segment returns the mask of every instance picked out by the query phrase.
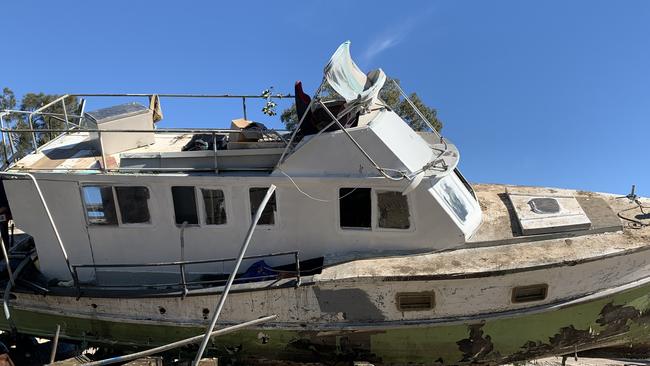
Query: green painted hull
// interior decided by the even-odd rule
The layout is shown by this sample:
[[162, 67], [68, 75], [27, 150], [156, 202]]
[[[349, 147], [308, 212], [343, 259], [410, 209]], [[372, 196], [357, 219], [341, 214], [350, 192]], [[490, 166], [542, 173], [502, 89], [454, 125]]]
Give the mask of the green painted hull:
[[[245, 330], [214, 339], [221, 345], [215, 348], [217, 353], [230, 349], [237, 349], [238, 357], [251, 357], [300, 361], [329, 360], [364, 360], [381, 364], [458, 364], [481, 363], [493, 364], [516, 361], [554, 354], [565, 354], [606, 345], [619, 345], [637, 343], [650, 339], [650, 284], [592, 301], [573, 305], [556, 310], [508, 317], [490, 318], [452, 325], [416, 324], [411, 326], [383, 328], [375, 322], [371, 330], [328, 332], [325, 336], [314, 331], [284, 330], [274, 328]], [[168, 325], [132, 324], [58, 316], [12, 309], [12, 316], [19, 332], [41, 336], [51, 336], [57, 324], [61, 324], [63, 337], [90, 342], [128, 345], [153, 346], [200, 334], [205, 329]], [[0, 327], [8, 329], [8, 323], [3, 318]]]

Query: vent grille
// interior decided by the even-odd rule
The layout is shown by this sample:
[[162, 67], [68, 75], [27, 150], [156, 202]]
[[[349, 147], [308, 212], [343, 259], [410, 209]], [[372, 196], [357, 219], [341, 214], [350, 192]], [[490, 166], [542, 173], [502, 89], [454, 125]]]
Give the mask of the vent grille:
[[435, 305], [435, 297], [433, 292], [403, 292], [397, 294], [397, 307], [399, 311], [421, 311], [432, 310]]
[[513, 288], [512, 293], [512, 303], [523, 303], [527, 302], [540, 301], [545, 299], [547, 295], [548, 291], [548, 284], [535, 284], [537, 285], [522, 286]]

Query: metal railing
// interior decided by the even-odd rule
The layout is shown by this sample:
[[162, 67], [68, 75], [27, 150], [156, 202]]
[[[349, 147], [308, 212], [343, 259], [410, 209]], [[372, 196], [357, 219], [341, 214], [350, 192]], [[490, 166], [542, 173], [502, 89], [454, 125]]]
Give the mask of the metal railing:
[[[102, 134], [111, 133], [174, 133], [179, 134], [188, 133], [196, 133], [211, 134], [216, 157], [216, 136], [228, 133], [243, 133], [244, 131], [237, 129], [168, 129], [134, 130], [129, 129], [117, 130], [107, 130], [82, 128], [81, 122], [84, 115], [85, 99], [81, 99], [78, 110], [78, 114], [69, 113], [65, 98], [74, 97], [145, 97], [152, 98], [156, 96], [160, 98], [200, 98], [223, 99], [241, 99], [244, 119], [247, 119], [247, 108], [246, 103], [247, 99], [277, 99], [294, 98], [289, 94], [241, 95], [219, 94], [155, 94], [133, 93], [113, 93], [107, 94], [91, 93], [79, 94], [66, 94], [61, 96], [49, 103], [33, 111], [27, 111], [8, 109], [0, 111], [0, 130], [2, 145], [6, 166], [14, 164], [21, 158], [20, 154], [37, 152], [60, 136], [71, 132], [82, 133], [96, 133], [100, 144], [100, 154], [103, 161], [99, 170], [105, 171], [106, 167], [106, 157], [104, 153]], [[35, 128], [34, 121], [36, 116], [48, 117], [64, 123], [65, 128]], [[20, 151], [16, 145], [19, 141], [14, 141], [15, 134], [22, 133], [31, 135], [31, 151]], [[11, 120], [7, 117], [14, 114], [26, 115], [29, 128], [17, 128], [5, 125]], [[268, 136], [275, 136], [279, 142], [287, 144], [279, 130], [267, 129], [260, 132]], [[37, 134], [56, 134], [46, 142], [38, 138]], [[47, 110], [59, 105], [62, 109], [62, 113], [53, 112]], [[93, 169], [76, 169], [80, 170], [95, 170]]]
[[[186, 266], [191, 265], [224, 263], [229, 262], [235, 262], [238, 258], [223, 258], [219, 259], [187, 260], [147, 263], [128, 263], [106, 264], [71, 264], [75, 278], [79, 279], [79, 269], [88, 268], [95, 270], [100, 269], [137, 268], [168, 267], [178, 267], [179, 282], [154, 283], [102, 284], [84, 284], [77, 280], [75, 284], [78, 292], [78, 296], [81, 296], [84, 289], [95, 288], [102, 287], [100, 288], [149, 289], [163, 288], [166, 289], [177, 289], [182, 290], [185, 295], [191, 286], [197, 287], [216, 286], [226, 283], [227, 277], [215, 279], [188, 281], [186, 277]], [[241, 274], [236, 277], [235, 282], [240, 283], [251, 282], [275, 278], [275, 279], [295, 277], [297, 287], [301, 282], [299, 251], [287, 251], [260, 255], [245, 256], [242, 260], [262, 259], [283, 256], [293, 256], [293, 270], [289, 271], [276, 269], [268, 267], [267, 270], [276, 273], [257, 276], [245, 276]], [[144, 271], [136, 272], [145, 276], [152, 274], [150, 272]]]

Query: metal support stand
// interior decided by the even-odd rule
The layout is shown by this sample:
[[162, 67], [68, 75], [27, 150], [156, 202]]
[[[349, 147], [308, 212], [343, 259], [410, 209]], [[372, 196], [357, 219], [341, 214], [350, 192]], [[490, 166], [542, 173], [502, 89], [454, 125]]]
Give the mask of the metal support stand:
[[54, 339], [52, 341], [52, 346], [49, 364], [53, 363], [55, 360], [57, 350], [61, 327], [57, 323], [57, 327]]
[[257, 211], [252, 221], [243, 244], [241, 248], [234, 268], [229, 277], [218, 304], [214, 312], [205, 336], [202, 342], [192, 365], [197, 366], [201, 358], [210, 339], [210, 334], [214, 328], [224, 305], [232, 284], [238, 271], [255, 229], [264, 209], [268, 203], [276, 188], [276, 186], [272, 184], [267, 191], [265, 196], [257, 210]]

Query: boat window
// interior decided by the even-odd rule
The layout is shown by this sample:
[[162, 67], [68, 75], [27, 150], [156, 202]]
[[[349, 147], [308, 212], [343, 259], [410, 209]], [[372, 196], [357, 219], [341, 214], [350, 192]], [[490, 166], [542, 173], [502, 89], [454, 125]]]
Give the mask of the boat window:
[[112, 190], [111, 186], [84, 186], [82, 189], [86, 216], [89, 224], [98, 225], [117, 225], [117, 218]]
[[198, 216], [196, 206], [195, 189], [191, 186], [174, 186], [171, 188], [174, 207], [175, 219], [176, 224], [180, 225], [185, 222], [190, 225], [198, 225]]
[[371, 228], [371, 188], [341, 188], [339, 191], [340, 227], [343, 228]]
[[[262, 214], [258, 223], [260, 225], [274, 225], [275, 221], [276, 203], [275, 192], [274, 192], [268, 202], [262, 213]], [[249, 192], [250, 198], [251, 214], [253, 218], [257, 210], [265, 196], [269, 188], [250, 188]]]
[[214, 189], [201, 189], [205, 212], [205, 223], [208, 225], [222, 225], [227, 223], [224, 194], [222, 190]]
[[462, 194], [458, 186], [451, 176], [447, 176], [435, 185], [434, 188], [437, 191], [461, 222], [465, 222], [469, 213], [470, 204]]
[[378, 218], [378, 226], [382, 228], [403, 229], [407, 229], [411, 226], [409, 220], [410, 216], [407, 198], [401, 192], [389, 191], [378, 191], [377, 194]]
[[121, 186], [115, 188], [116, 193], [121, 216], [122, 223], [127, 224], [142, 223], [146, 223], [150, 222], [150, 215], [148, 207], [149, 191], [146, 187], [140, 186]]

